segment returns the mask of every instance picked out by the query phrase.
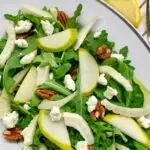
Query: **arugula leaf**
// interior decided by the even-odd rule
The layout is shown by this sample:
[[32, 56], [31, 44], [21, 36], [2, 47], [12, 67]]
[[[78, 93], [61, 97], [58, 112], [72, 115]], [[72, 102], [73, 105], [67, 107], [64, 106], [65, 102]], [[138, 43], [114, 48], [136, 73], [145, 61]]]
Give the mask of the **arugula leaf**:
[[16, 16], [14, 16], [10, 14], [4, 14], [5, 19], [12, 21], [16, 24], [22, 17], [22, 15], [21, 10], [19, 10]]
[[137, 150], [147, 150], [147, 148], [142, 144], [134, 140], [133, 143], [136, 149]]
[[128, 55], [128, 47], [126, 46], [122, 48], [121, 48], [119, 52], [121, 54], [125, 57], [129, 56]]
[[105, 60], [102, 62], [102, 65], [106, 65], [110, 66], [114, 68], [117, 68], [119, 63], [118, 64], [118, 60], [115, 58], [109, 58]]
[[65, 63], [63, 64], [56, 69], [53, 70], [54, 74], [54, 77], [57, 79], [63, 78], [66, 74], [71, 68], [71, 64], [69, 63]]
[[33, 118], [32, 116], [28, 115], [26, 116], [24, 116], [20, 117], [18, 122], [17, 125], [19, 128], [23, 129], [27, 127]]
[[66, 26], [66, 28], [79, 28], [80, 25], [79, 24], [77, 21], [77, 19], [80, 15], [83, 7], [82, 4], [79, 4], [76, 9], [74, 13], [73, 17], [72, 17], [69, 19], [68, 20]]
[[2, 52], [5, 46], [7, 41], [7, 37], [4, 37], [0, 39], [0, 54]]
[[39, 105], [41, 101], [38, 96], [34, 95], [33, 95], [30, 101], [30, 105], [31, 107], [35, 107]]
[[99, 38], [94, 38], [93, 33], [89, 33], [87, 37], [86, 36], [84, 43], [83, 41], [82, 47], [87, 49], [91, 51], [93, 55], [94, 54], [95, 56], [98, 47], [103, 45], [107, 45], [110, 49], [114, 49], [113, 48], [115, 44], [114, 42], [108, 40], [108, 32], [107, 34], [106, 30], [103, 30], [100, 35]]
[[71, 94], [69, 90], [67, 89], [61, 84], [57, 82], [52, 80], [49, 80], [47, 81], [39, 87], [42, 88], [44, 88], [53, 90], [63, 95], [68, 96], [70, 94]]
[[44, 66], [49, 65], [53, 68], [57, 68], [58, 66], [57, 61], [56, 63], [56, 59], [53, 53], [48, 53], [44, 52], [40, 55], [36, 56], [36, 57], [33, 62], [33, 63], [44, 67]]
[[106, 87], [105, 86], [101, 86], [99, 85], [94, 91], [94, 93], [97, 95], [95, 96], [101, 100], [104, 99], [104, 92], [106, 91]]
[[41, 139], [41, 132], [39, 128], [37, 128], [34, 135], [32, 147], [33, 147], [33, 150], [37, 150], [35, 149], [39, 150], [39, 147], [41, 142], [40, 137]]
[[10, 90], [13, 85], [15, 82], [13, 79], [14, 70], [15, 70], [22, 67], [22, 64], [21, 66], [19, 56], [20, 55], [16, 54], [10, 58], [5, 66], [3, 73], [3, 86], [8, 94], [9, 92], [10, 94]]
[[78, 55], [79, 54], [72, 49], [70, 49], [68, 50], [64, 53], [63, 59], [63, 63], [64, 62], [70, 61], [68, 62], [73, 61], [78, 61], [79, 60]]

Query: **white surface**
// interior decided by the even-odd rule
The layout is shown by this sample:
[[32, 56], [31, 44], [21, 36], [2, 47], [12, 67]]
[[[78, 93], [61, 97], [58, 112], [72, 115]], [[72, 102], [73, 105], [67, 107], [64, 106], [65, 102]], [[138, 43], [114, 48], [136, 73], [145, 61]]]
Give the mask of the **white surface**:
[[[148, 66], [150, 66], [150, 53], [139, 39], [131, 29], [121, 20], [109, 10], [103, 6], [102, 6], [95, 1], [89, 0], [58, 0], [32, 0], [34, 1], [28, 0], [1, 0], [0, 3], [0, 14], [1, 26], [0, 33], [4, 33], [5, 26], [7, 22], [3, 18], [3, 14], [15, 12], [20, 8], [21, 4], [31, 4], [35, 6], [45, 6], [43, 5], [52, 6], [56, 6], [61, 8], [66, 11], [69, 15], [73, 13], [73, 11], [76, 7], [77, 4], [81, 2], [84, 4], [84, 10], [81, 18], [80, 19], [82, 23], [87, 22], [91, 18], [94, 16], [100, 16], [101, 20], [99, 22], [100, 24], [96, 26], [102, 29], [107, 29], [107, 30], [109, 34], [109, 38], [116, 42], [116, 49], [117, 49], [125, 45], [129, 46], [130, 53], [130, 57], [133, 61], [133, 63], [136, 67], [136, 74], [138, 78], [142, 80], [145, 85], [150, 88], [150, 82], [147, 81], [149, 81], [150, 73]], [[19, 146], [17, 146], [14, 144], [8, 143], [6, 146], [6, 143], [5, 139], [4, 141], [2, 136], [0, 136], [0, 150], [5, 150], [9, 149], [14, 150], [19, 150]], [[2, 135], [3, 130], [0, 126], [1, 129], [0, 134]]]

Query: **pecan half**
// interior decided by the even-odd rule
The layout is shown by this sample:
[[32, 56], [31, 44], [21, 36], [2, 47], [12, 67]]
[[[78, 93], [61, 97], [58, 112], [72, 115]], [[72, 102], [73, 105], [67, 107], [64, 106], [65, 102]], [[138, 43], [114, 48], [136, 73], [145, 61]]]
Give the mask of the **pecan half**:
[[90, 113], [91, 119], [95, 121], [104, 117], [105, 113], [105, 109], [103, 105], [102, 106], [101, 102], [98, 102], [96, 107], [95, 110]]
[[77, 66], [76, 68], [75, 66], [71, 68], [69, 72], [70, 75], [72, 76], [77, 75]]
[[93, 150], [93, 146], [92, 145], [88, 145], [88, 150]]
[[57, 93], [56, 92], [48, 89], [37, 89], [35, 93], [36, 93], [36, 96], [37, 94], [40, 98], [45, 99], [46, 99], [50, 100], [52, 96], [53, 96]]
[[4, 138], [11, 141], [16, 141], [23, 140], [23, 136], [21, 134], [21, 130], [18, 128], [13, 128], [11, 129], [6, 129], [3, 133]]
[[69, 18], [67, 14], [63, 11], [59, 11], [57, 16], [57, 20], [60, 21], [61, 24], [65, 26], [66, 26], [66, 24]]
[[110, 57], [111, 53], [111, 50], [105, 45], [103, 45], [97, 48], [97, 54], [99, 57], [99, 58], [104, 60]]
[[17, 34], [16, 37], [16, 39], [24, 39], [30, 36], [30, 35], [34, 32], [30, 31], [29, 32], [21, 34]]

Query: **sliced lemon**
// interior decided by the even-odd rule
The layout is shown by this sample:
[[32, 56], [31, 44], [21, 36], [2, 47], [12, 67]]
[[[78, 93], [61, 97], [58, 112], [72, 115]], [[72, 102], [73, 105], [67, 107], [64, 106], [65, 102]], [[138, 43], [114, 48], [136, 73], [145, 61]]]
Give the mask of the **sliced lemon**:
[[116, 9], [126, 18], [127, 18], [137, 29], [139, 25], [141, 20], [141, 14], [138, 1], [136, 0], [103, 0], [106, 2], [110, 5]]

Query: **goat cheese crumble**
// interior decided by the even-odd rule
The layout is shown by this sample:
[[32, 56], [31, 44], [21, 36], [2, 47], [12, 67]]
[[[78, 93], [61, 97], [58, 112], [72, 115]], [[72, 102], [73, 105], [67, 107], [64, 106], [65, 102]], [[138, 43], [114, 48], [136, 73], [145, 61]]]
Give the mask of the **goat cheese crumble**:
[[27, 48], [28, 46], [28, 42], [24, 39], [17, 39], [19, 40], [15, 40], [15, 44], [20, 48]]
[[106, 86], [108, 83], [106, 77], [105, 79], [105, 74], [100, 74], [99, 79], [98, 77], [98, 82], [101, 86], [102, 85]]
[[80, 141], [78, 142], [77, 142], [76, 146], [76, 150], [88, 150], [88, 146], [86, 141]]
[[118, 92], [117, 90], [109, 86], [107, 86], [107, 88], [105, 92], [104, 91], [104, 96], [108, 99], [110, 100], [114, 97], [112, 96], [117, 96]]
[[16, 125], [18, 121], [19, 115], [16, 111], [12, 111], [14, 112], [10, 113], [5, 116], [4, 116], [2, 120], [3, 120], [3, 123], [6, 128], [14, 128]]
[[49, 114], [50, 118], [51, 116], [52, 121], [60, 121], [62, 116], [60, 111], [59, 107], [53, 107], [53, 108]]
[[75, 83], [70, 74], [67, 74], [64, 79], [64, 81], [65, 87], [72, 91], [75, 91]]
[[88, 101], [86, 103], [88, 107], [88, 111], [89, 113], [93, 111], [94, 109], [95, 111], [96, 106], [98, 101], [96, 97], [94, 95], [90, 97], [89, 97]]

